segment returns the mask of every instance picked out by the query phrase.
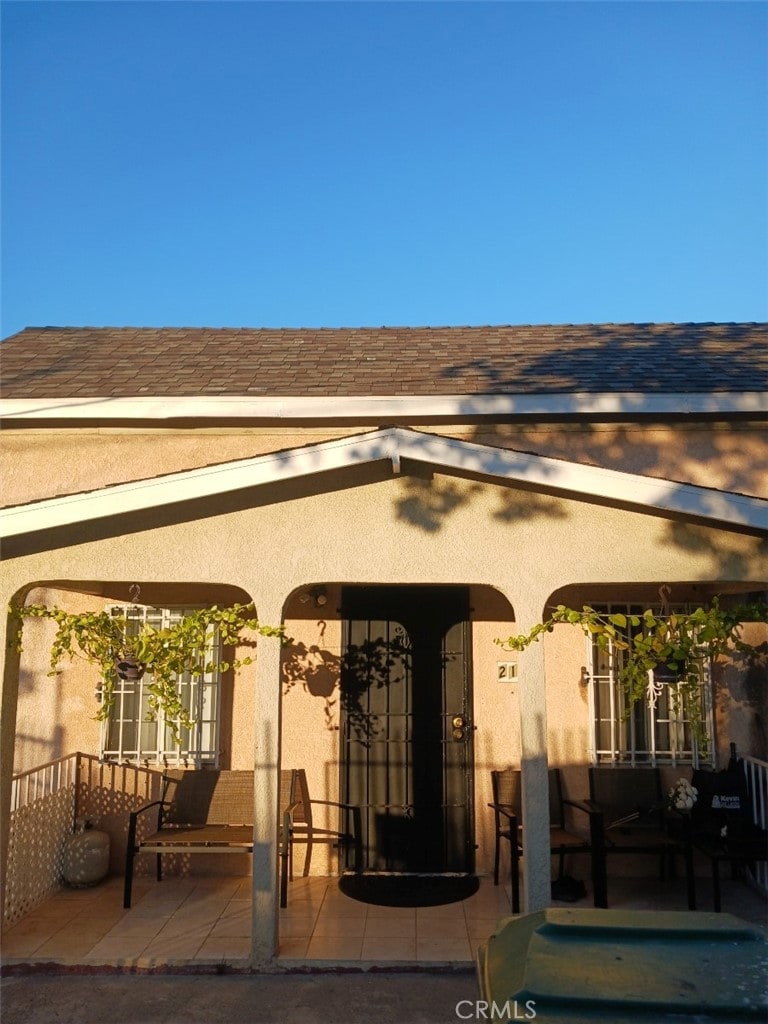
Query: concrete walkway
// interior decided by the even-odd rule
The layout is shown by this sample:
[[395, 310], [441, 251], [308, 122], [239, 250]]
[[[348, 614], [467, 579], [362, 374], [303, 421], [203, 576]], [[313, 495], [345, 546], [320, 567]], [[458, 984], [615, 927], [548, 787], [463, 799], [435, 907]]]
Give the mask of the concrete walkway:
[[0, 984], [3, 1024], [369, 1024], [457, 1024], [462, 1020], [477, 1020], [474, 1003], [479, 997], [474, 972], [465, 970], [443, 974], [395, 973], [233, 976], [29, 975], [4, 978]]

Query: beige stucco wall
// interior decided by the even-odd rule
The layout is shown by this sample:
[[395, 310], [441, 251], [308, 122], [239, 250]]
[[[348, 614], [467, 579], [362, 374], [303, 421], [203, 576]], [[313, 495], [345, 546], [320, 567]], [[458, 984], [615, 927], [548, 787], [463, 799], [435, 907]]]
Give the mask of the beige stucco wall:
[[[376, 425], [335, 427], [220, 427], [181, 429], [94, 427], [50, 429], [12, 428], [0, 434], [0, 475], [3, 480], [2, 504], [14, 504], [271, 452], [303, 446], [372, 429]], [[498, 447], [514, 449], [663, 478], [756, 495], [768, 496], [768, 434], [763, 423], [687, 423], [674, 424], [609, 423], [529, 425], [516, 423], [473, 426], [459, 424], [419, 425], [418, 429]]]
[[[390, 479], [313, 496], [308, 483], [303, 492], [286, 503], [227, 512], [227, 498], [217, 498], [217, 513], [196, 521], [89, 542], [87, 527], [75, 531], [77, 545], [9, 560], [3, 565], [4, 599], [9, 600], [18, 589], [42, 580], [136, 580], [145, 587], [152, 581], [224, 581], [251, 595], [259, 606], [260, 591], [280, 596], [281, 609], [292, 593], [314, 581], [383, 582], [452, 582], [484, 584], [505, 593], [515, 607], [522, 602], [538, 619], [548, 598], [558, 588], [577, 581], [762, 580], [767, 576], [764, 549], [759, 538], [570, 500], [558, 500], [510, 488], [460, 481], [437, 473], [431, 483], [416, 478]], [[556, 694], [548, 693], [552, 753], [564, 762], [584, 754], [584, 737], [573, 723], [584, 718], [583, 690], [578, 686], [579, 655], [567, 654], [551, 637], [552, 656], [566, 667], [557, 684], [558, 692], [572, 679], [568, 702], [561, 707]], [[236, 686], [232, 767], [241, 767], [241, 749], [249, 747], [256, 696], [249, 682]], [[498, 651], [491, 643], [497, 626], [475, 623], [476, 699], [482, 716], [486, 706], [484, 679], [491, 678]], [[478, 766], [508, 757], [493, 735], [477, 734]], [[52, 689], [39, 694], [37, 708], [45, 718], [57, 712]], [[286, 738], [297, 727], [293, 710], [297, 698], [290, 693], [284, 704]], [[318, 639], [318, 621], [305, 620], [299, 638], [309, 647]], [[312, 721], [324, 725], [325, 703], [317, 697], [310, 702]], [[512, 692], [501, 697], [511, 722], [517, 720], [516, 696]], [[324, 640], [337, 653], [340, 640], [328, 623]], [[34, 656], [35, 679], [43, 670], [43, 643]], [[441, 507], [438, 500], [449, 488], [456, 501]], [[85, 700], [90, 684], [85, 684], [77, 700]], [[115, 522], [117, 533], [131, 525]]]
[[[386, 465], [322, 474], [322, 478], [262, 487], [252, 495], [225, 495], [174, 510], [176, 522], [154, 512], [73, 526], [55, 548], [25, 540], [7, 544], [0, 572], [0, 600], [6, 603], [34, 584], [65, 590], [83, 589], [117, 599], [112, 581], [137, 582], [148, 603], [160, 603], [150, 595], [170, 581], [181, 591], [229, 587], [252, 598], [263, 620], [274, 623], [285, 618], [307, 649], [322, 641], [332, 653], [340, 651], [339, 624], [303, 615], [295, 603], [312, 583], [459, 583], [473, 586], [478, 867], [488, 869], [491, 856], [487, 818], [480, 813], [488, 799], [488, 767], [524, 761], [538, 787], [548, 746], [554, 763], [583, 765], [586, 718], [579, 680], [580, 658], [559, 634], [519, 656], [520, 683], [512, 688], [498, 688], [494, 668], [500, 651], [491, 643], [513, 607], [516, 630], [524, 630], [540, 619], [553, 594], [572, 584], [670, 583], [753, 587], [768, 578], [765, 538], [571, 499], [558, 499], [515, 488], [462, 480], [438, 472], [432, 477], [392, 477]], [[232, 767], [254, 767], [257, 781], [256, 835], [263, 838], [254, 853], [254, 957], [270, 957], [273, 947], [276, 794], [271, 790], [278, 762], [311, 764], [313, 788], [337, 789], [338, 751], [322, 691], [300, 681], [286, 694], [280, 678], [280, 654], [270, 641], [263, 642], [256, 665], [243, 671], [233, 687]], [[526, 841], [540, 853], [526, 857], [526, 897], [532, 910], [549, 900], [548, 832], [545, 807], [526, 811]], [[7, 807], [17, 723], [17, 672], [14, 653], [4, 647], [2, 722], [3, 807]], [[48, 493], [65, 479], [60, 453], [50, 452]], [[132, 457], [120, 469], [121, 480], [137, 469]], [[54, 715], [58, 698], [50, 695], [42, 714]], [[94, 469], [101, 479], [115, 452]], [[29, 729], [25, 709], [18, 722]], [[36, 648], [36, 673], [43, 653]]]

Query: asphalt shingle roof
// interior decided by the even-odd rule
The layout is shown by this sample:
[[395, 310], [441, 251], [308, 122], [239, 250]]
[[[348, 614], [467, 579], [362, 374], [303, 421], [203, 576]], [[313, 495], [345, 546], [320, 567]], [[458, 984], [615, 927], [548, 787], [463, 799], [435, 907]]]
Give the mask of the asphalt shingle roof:
[[768, 391], [768, 324], [742, 323], [706, 324], [685, 323], [403, 328], [254, 329], [244, 328], [115, 328], [29, 327], [0, 343], [0, 398], [71, 398], [157, 396], [417, 396], [591, 392], [677, 393], [681, 392]]

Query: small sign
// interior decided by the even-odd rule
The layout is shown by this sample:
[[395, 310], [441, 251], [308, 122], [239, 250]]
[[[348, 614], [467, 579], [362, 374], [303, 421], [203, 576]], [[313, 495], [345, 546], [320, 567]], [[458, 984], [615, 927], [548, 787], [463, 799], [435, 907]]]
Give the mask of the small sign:
[[497, 662], [497, 681], [504, 683], [512, 683], [517, 682], [517, 662]]
[[712, 798], [711, 805], [711, 809], [737, 810], [741, 810], [740, 795], [721, 795], [715, 794]]

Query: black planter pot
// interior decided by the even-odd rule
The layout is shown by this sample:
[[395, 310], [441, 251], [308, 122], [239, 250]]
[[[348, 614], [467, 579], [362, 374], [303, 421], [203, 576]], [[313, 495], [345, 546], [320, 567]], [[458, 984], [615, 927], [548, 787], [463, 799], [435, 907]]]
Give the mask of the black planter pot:
[[659, 664], [653, 670], [653, 678], [655, 683], [663, 685], [673, 685], [684, 679], [686, 675], [686, 666], [685, 662], [678, 662], [674, 668], [668, 664]]
[[117, 662], [115, 666], [118, 677], [124, 681], [137, 681], [141, 679], [146, 669], [146, 665], [131, 656], [126, 656]]

